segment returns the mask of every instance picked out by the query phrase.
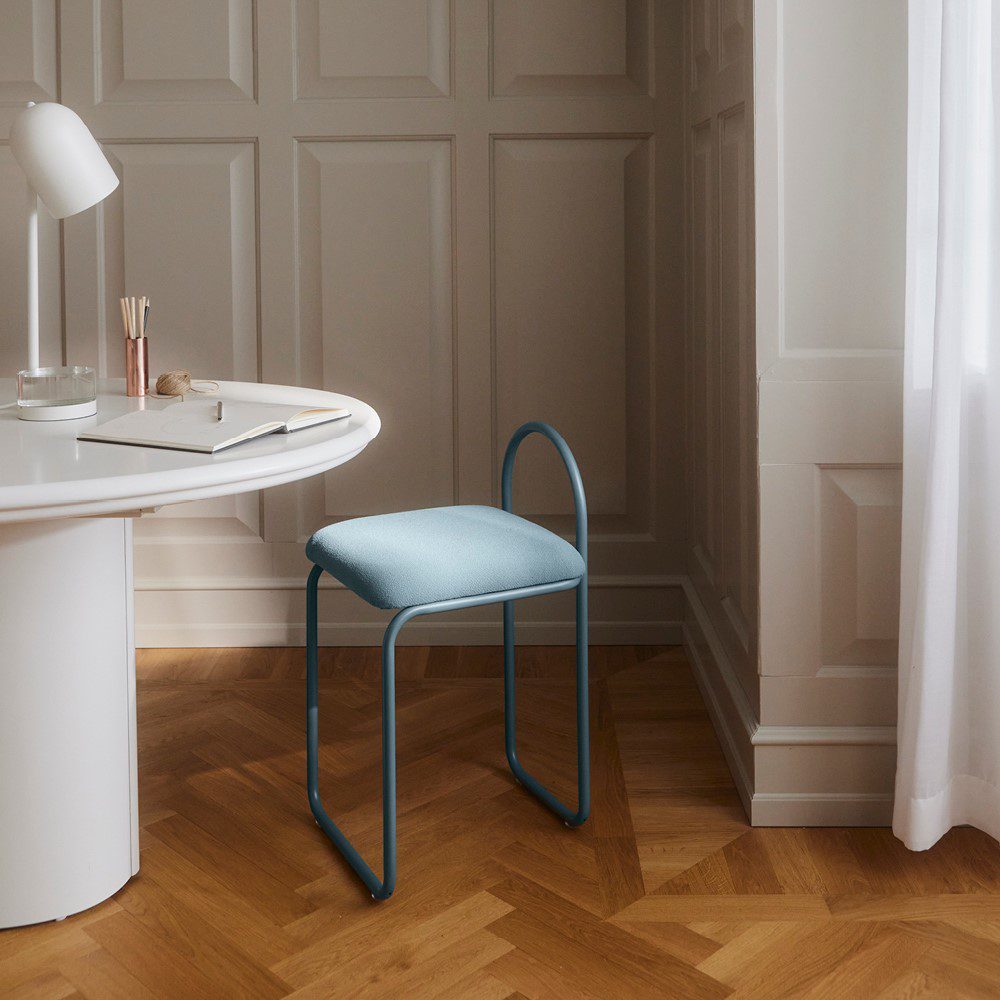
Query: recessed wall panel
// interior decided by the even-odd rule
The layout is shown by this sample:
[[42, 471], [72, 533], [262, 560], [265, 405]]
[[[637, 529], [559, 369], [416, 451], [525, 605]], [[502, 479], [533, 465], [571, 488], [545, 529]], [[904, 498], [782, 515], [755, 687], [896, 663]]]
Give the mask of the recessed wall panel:
[[324, 388], [358, 396], [373, 405], [383, 420], [382, 434], [365, 455], [328, 475], [321, 510], [312, 509], [308, 516], [316, 519], [452, 503], [454, 499], [453, 338], [451, 143], [448, 139], [367, 141], [310, 141], [299, 144], [299, 310], [307, 380]]
[[822, 471], [819, 483], [820, 535], [821, 552], [822, 658], [823, 666], [894, 666], [897, 660], [902, 475], [899, 469], [829, 468]]
[[754, 500], [756, 485], [756, 421], [753, 337], [752, 184], [748, 176], [747, 115], [742, 105], [719, 117], [719, 292], [718, 317], [721, 346], [721, 395], [719, 413], [721, 432], [721, 522], [723, 561], [722, 571], [727, 610], [739, 635], [748, 635], [756, 616], [756, 518]]
[[783, 51], [783, 100], [784, 349], [839, 354], [848, 351], [902, 348], [905, 256], [906, 124], [906, 0], [838, 0], [797, 0], [782, 5]]
[[[73, 362], [97, 366], [100, 377], [121, 378], [124, 374], [123, 337], [118, 299], [121, 294], [150, 297], [148, 333], [151, 381], [163, 371], [184, 367], [197, 379], [258, 380], [257, 248], [253, 143], [123, 142], [104, 144], [104, 151], [121, 179], [119, 187], [95, 209], [65, 220], [67, 355]], [[221, 537], [227, 541], [259, 538], [259, 503], [254, 493], [182, 505], [137, 525], [137, 540], [167, 546], [156, 549], [156, 575], [187, 575], [189, 563], [184, 549], [168, 547], [183, 540], [203, 544]], [[176, 526], [169, 538], [158, 522], [167, 517]]]
[[[649, 488], [648, 432], [635, 413], [648, 414], [648, 382], [640, 371], [649, 341], [648, 222], [648, 147], [642, 138], [504, 138], [494, 142], [494, 268], [497, 447], [499, 452], [516, 426], [527, 419], [544, 419], [562, 430], [580, 462], [587, 485], [589, 507], [593, 514], [628, 517]], [[573, 510], [562, 467], [542, 447], [526, 447], [518, 487], [518, 508], [536, 514], [565, 514]]]
[[899, 580], [901, 473], [898, 467], [790, 465], [766, 465], [761, 468], [762, 499], [766, 500], [761, 519], [761, 613], [763, 674], [819, 676], [861, 668], [892, 670], [896, 662]]
[[296, 96], [301, 99], [388, 97], [438, 97], [450, 94], [451, 52], [451, 8], [448, 0], [298, 0], [296, 7]]
[[492, 46], [493, 90], [497, 96], [584, 96], [645, 93], [648, 89], [649, 7], [647, 0], [492, 0]]
[[745, 33], [746, 29], [746, 13], [745, 0], [721, 0], [719, 8], [719, 45], [720, 69], [723, 69], [743, 59], [746, 49]]
[[56, 7], [55, 0], [5, 0], [0, 17], [0, 105], [16, 105], [31, 101], [38, 102], [57, 99]]
[[99, 102], [130, 103], [249, 101], [255, 97], [254, 36], [254, 0], [98, 0]]
[[715, 63], [716, 41], [714, 34], [718, 11], [718, 0], [689, 0], [688, 51], [688, 65], [690, 77], [690, 92], [695, 95], [710, 82], [711, 76], [716, 69]]
[[109, 144], [105, 148], [121, 177], [121, 185], [101, 206], [105, 239], [105, 287], [106, 320], [103, 373], [115, 378], [124, 375], [118, 295], [148, 295], [151, 301], [149, 337], [153, 373], [184, 367], [198, 377], [257, 381], [256, 253], [253, 146], [248, 143], [158, 143]]
[[702, 573], [714, 584], [718, 582], [719, 566], [721, 479], [719, 384], [722, 375], [718, 333], [716, 200], [718, 189], [716, 142], [711, 121], [704, 121], [691, 129], [689, 190], [691, 226], [690, 233], [690, 259], [688, 279], [690, 292], [689, 321], [689, 398], [693, 416], [690, 427], [691, 482], [690, 487], [692, 536], [690, 541]]

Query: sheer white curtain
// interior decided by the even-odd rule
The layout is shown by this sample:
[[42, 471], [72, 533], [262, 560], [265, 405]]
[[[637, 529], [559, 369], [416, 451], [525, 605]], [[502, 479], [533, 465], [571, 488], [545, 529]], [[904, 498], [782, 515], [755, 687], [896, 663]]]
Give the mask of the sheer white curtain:
[[996, 146], [1000, 72], [1000, 0], [910, 0], [907, 259], [902, 590], [899, 675], [900, 689], [894, 832], [913, 850], [929, 849], [952, 825], [970, 824], [1000, 838], [1000, 225]]

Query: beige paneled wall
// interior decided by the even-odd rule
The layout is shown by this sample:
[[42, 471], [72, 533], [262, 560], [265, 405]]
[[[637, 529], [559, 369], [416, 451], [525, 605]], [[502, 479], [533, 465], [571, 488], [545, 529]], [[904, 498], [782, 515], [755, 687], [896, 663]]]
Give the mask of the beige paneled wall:
[[[558, 424], [580, 456], [592, 503], [592, 616], [595, 641], [676, 640], [683, 615], [683, 212], [680, 0], [257, 0], [9, 0], [0, 39], [0, 135], [23, 100], [58, 99], [77, 109], [102, 141], [123, 184], [100, 209], [42, 229], [46, 357], [92, 363], [108, 376], [121, 374], [116, 298], [123, 290], [151, 295], [152, 369], [184, 365], [199, 375], [317, 386], [363, 396], [381, 411], [384, 433], [360, 459], [324, 478], [255, 495], [169, 509], [136, 524], [138, 638], [145, 645], [301, 642], [303, 543], [313, 530], [337, 518], [419, 505], [495, 501], [502, 445], [517, 423], [536, 416]], [[0, 147], [0, 211], [6, 229], [0, 360], [11, 371], [20, 361], [22, 254], [16, 237], [22, 207], [16, 170]], [[569, 532], [568, 495], [554, 456], [534, 442], [525, 447], [516, 501], [545, 523]], [[323, 642], [376, 642], [383, 617], [334, 585], [321, 593]], [[415, 641], [493, 641], [498, 633], [492, 613], [476, 610], [452, 620], [413, 626]], [[566, 640], [571, 619], [569, 603], [554, 598], [525, 608], [527, 641]], [[727, 21], [721, 44], [738, 44]], [[730, 128], [725, 149], [742, 142]]]
[[754, 352], [754, 265], [752, 7], [750, 0], [691, 0], [685, 3], [685, 118], [687, 241], [687, 566], [691, 585], [686, 636], [702, 689], [721, 734], [738, 787], [748, 807], [753, 784], [753, 763], [749, 737], [759, 712], [757, 577], [757, 406]]

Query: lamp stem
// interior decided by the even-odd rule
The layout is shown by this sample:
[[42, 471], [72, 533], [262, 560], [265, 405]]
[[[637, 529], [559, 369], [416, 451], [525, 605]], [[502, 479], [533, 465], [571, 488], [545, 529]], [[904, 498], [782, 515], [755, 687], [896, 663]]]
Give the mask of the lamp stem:
[[29, 183], [27, 187], [28, 218], [27, 229], [27, 300], [28, 322], [28, 369], [35, 369], [39, 367], [39, 300], [38, 275], [38, 196]]

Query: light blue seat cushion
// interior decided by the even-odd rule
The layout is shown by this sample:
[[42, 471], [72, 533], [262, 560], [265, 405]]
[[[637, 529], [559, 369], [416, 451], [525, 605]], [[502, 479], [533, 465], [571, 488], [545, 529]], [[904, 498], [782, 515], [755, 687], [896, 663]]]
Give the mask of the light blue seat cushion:
[[305, 547], [307, 557], [371, 604], [380, 608], [399, 608], [578, 578], [585, 570], [583, 559], [573, 545], [538, 525], [503, 510], [485, 506], [466, 505], [418, 510], [352, 519], [323, 528], [313, 535]]

